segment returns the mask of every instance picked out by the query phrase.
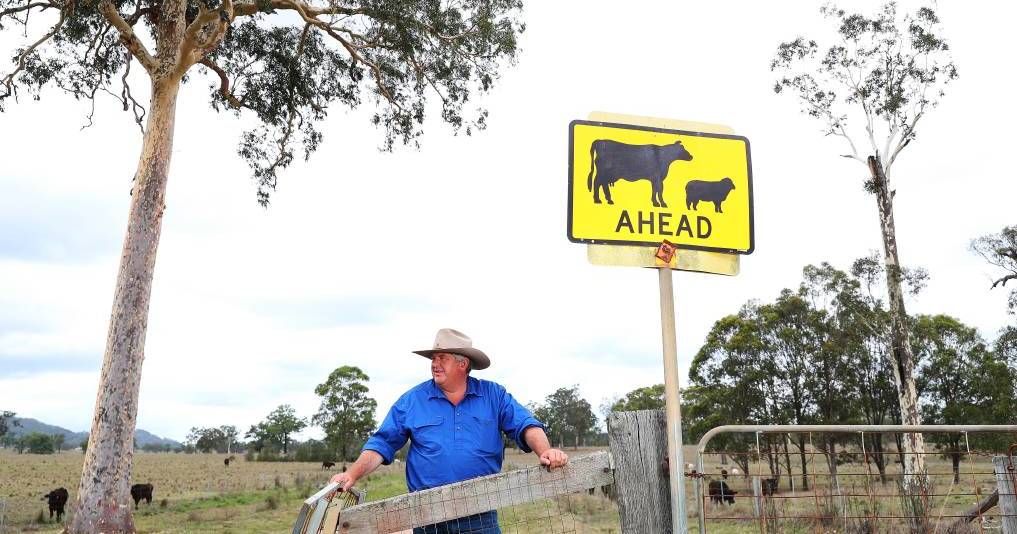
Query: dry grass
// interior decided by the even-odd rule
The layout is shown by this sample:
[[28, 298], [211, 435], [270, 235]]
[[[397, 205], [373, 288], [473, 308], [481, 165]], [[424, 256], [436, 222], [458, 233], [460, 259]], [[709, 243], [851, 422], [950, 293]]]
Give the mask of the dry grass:
[[[159, 453], [136, 453], [134, 482], [152, 482], [156, 487], [152, 506], [143, 505], [135, 514], [135, 522], [139, 532], [147, 534], [213, 534], [281, 533], [290, 531], [302, 499], [326, 483], [331, 473], [322, 471], [318, 463], [270, 463], [237, 461], [226, 468], [222, 463], [223, 455], [194, 455]], [[66, 487], [71, 493], [68, 514], [72, 512], [83, 455], [69, 452], [53, 455], [20, 455], [0, 448], [0, 497], [9, 503], [6, 532], [40, 532], [48, 534], [60, 532], [60, 525], [35, 523], [36, 514], [47, 505], [40, 497], [56, 487]], [[506, 533], [544, 533], [566, 528], [565, 532], [604, 534], [620, 532], [616, 505], [603, 497], [575, 494], [568, 497], [509, 508], [500, 513]], [[371, 501], [406, 493], [402, 464], [383, 467], [358, 484]], [[535, 457], [510, 450], [506, 452], [505, 470], [533, 466]], [[556, 530], [546, 529], [548, 510], [558, 514], [568, 513], [567, 517], [555, 518]], [[575, 454], [593, 452], [588, 448]]]
[[[781, 477], [780, 490], [770, 502], [762, 501], [762, 507], [769, 510], [768, 532], [792, 533], [801, 532], [905, 532], [904, 511], [900, 487], [901, 472], [898, 465], [891, 461], [887, 468], [887, 483], [883, 484], [874, 465], [856, 462], [841, 464], [838, 469], [841, 498], [837, 497], [824, 455], [806, 456], [809, 489], [804, 491], [799, 457], [792, 454], [793, 490], [786, 473]], [[932, 487], [925, 501], [933, 519], [932, 531], [947, 534], [947, 526], [977, 502], [978, 497], [990, 494], [996, 487], [991, 460], [992, 453], [975, 453], [960, 462], [960, 483], [954, 484], [951, 461], [935, 453], [925, 457]], [[739, 494], [733, 507], [706, 503], [707, 532], [760, 531], [760, 521], [756, 516], [752, 493], [752, 478], [730, 475], [726, 482]], [[719, 480], [721, 467], [730, 471], [735, 464], [719, 465], [720, 455], [707, 454], [705, 471], [709, 479]], [[764, 464], [751, 464], [751, 474], [760, 473], [764, 479], [771, 476], [764, 460]], [[690, 516], [696, 516], [696, 497], [693, 488], [689, 488]], [[986, 514], [988, 524], [999, 524], [997, 507]], [[687, 461], [695, 461], [695, 452], [686, 448]], [[696, 525], [697, 517], [691, 517], [689, 525]], [[887, 459], [896, 459], [895, 453]]]
[[[240, 457], [227, 468], [223, 464], [224, 455], [212, 454], [183, 454], [135, 452], [133, 483], [151, 483], [155, 485], [153, 503], [149, 506], [143, 502], [137, 515], [141, 524], [146, 514], [171, 513], [175, 509], [215, 497], [273, 491], [281, 487], [291, 488], [302, 485], [307, 487], [324, 485], [331, 473], [321, 470], [320, 463], [273, 462], [246, 462]], [[51, 455], [20, 455], [10, 450], [0, 449], [0, 498], [6, 502], [5, 524], [10, 531], [11, 527], [24, 528], [33, 524], [39, 511], [47, 508], [41, 496], [58, 487], [67, 488], [71, 495], [67, 508], [68, 515], [72, 513], [84, 456], [79, 452], [67, 452]], [[239, 504], [231, 502], [222, 502], [225, 507]]]

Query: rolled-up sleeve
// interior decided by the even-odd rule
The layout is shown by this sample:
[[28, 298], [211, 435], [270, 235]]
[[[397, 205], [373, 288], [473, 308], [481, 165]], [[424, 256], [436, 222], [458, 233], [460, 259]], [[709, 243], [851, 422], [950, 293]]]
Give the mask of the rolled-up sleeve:
[[499, 427], [508, 436], [515, 441], [520, 450], [528, 453], [532, 451], [523, 438], [524, 431], [530, 427], [539, 427], [545, 429], [544, 424], [537, 420], [529, 410], [513, 398], [511, 394], [503, 390], [502, 400], [500, 404]]
[[404, 446], [408, 438], [408, 432], [405, 422], [406, 397], [404, 396], [395, 403], [389, 411], [379, 428], [367, 441], [362, 450], [373, 450], [382, 456], [384, 465], [391, 464], [397, 451]]

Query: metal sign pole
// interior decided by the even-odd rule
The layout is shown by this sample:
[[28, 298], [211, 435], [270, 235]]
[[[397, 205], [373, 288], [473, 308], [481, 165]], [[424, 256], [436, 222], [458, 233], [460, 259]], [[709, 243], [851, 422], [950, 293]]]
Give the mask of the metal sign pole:
[[675, 315], [672, 276], [671, 268], [666, 267], [658, 268], [660, 292], [665, 388], [666, 412], [668, 447], [670, 492], [672, 501], [671, 512], [673, 530], [677, 534], [687, 534], [686, 498], [684, 484], [684, 470], [685, 466], [683, 453], [676, 341]]

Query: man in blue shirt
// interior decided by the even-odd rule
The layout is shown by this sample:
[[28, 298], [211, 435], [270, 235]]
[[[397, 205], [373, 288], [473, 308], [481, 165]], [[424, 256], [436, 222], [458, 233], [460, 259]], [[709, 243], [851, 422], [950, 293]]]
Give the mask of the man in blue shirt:
[[[541, 464], [553, 469], [564, 466], [569, 459], [565, 453], [550, 446], [543, 425], [499, 384], [469, 376], [470, 371], [488, 368], [490, 361], [487, 355], [473, 347], [470, 337], [453, 329], [440, 329], [433, 348], [414, 352], [431, 360], [432, 379], [413, 387], [396, 401], [379, 428], [364, 446], [360, 457], [346, 472], [335, 475], [331, 480], [346, 490], [381, 464], [390, 464], [399, 449], [410, 439], [406, 471], [408, 489], [412, 492], [500, 472], [504, 455], [501, 432], [513, 440], [522, 451], [536, 453]], [[495, 510], [442, 523], [414, 529], [414, 534], [500, 534]]]

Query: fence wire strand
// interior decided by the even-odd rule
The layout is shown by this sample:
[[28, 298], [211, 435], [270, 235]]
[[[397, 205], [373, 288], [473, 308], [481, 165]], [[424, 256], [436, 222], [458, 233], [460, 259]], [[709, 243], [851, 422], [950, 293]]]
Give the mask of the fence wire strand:
[[[999, 493], [1001, 505], [982, 511], [983, 496], [991, 496], [997, 487], [997, 470], [993, 467], [992, 456], [1006, 456], [1006, 473], [1012, 488], [1017, 485], [1016, 444], [1008, 450], [972, 450], [968, 432], [935, 450], [931, 441], [926, 452], [922, 453], [926, 471], [924, 482], [902, 473], [909, 453], [893, 448], [894, 440], [881, 440], [877, 433], [821, 434], [817, 443], [812, 431], [802, 432], [793, 440], [790, 434], [765, 434], [756, 430], [754, 444], [749, 440], [741, 450], [713, 450], [704, 453], [705, 472], [693, 475], [702, 478], [696, 497], [701, 500], [707, 532], [721, 532], [757, 530], [762, 534], [783, 533], [857, 533], [924, 532], [948, 534], [1001, 532], [1004, 520], [1015, 516], [1003, 514], [1002, 499], [1013, 498], [1013, 491]], [[736, 475], [723, 470], [719, 456], [729, 457], [744, 470]], [[918, 488], [917, 493], [906, 488]]]

